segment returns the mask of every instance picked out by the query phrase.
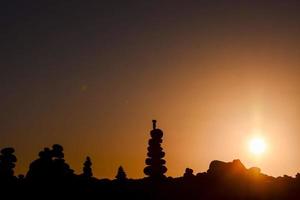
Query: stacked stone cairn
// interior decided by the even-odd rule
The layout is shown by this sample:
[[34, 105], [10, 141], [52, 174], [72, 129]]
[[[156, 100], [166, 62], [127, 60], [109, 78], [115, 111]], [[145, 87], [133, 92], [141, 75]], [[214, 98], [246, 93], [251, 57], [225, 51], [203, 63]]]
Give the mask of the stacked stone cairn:
[[165, 155], [161, 146], [163, 134], [162, 130], [156, 128], [156, 120], [153, 120], [153, 130], [150, 131], [151, 138], [148, 143], [149, 144], [147, 156], [149, 157], [145, 160], [146, 165], [147, 165], [144, 169], [144, 173], [148, 176], [153, 179], [161, 179], [165, 178], [165, 175], [164, 175], [167, 171], [166, 165], [165, 167], [166, 161], [163, 159]]

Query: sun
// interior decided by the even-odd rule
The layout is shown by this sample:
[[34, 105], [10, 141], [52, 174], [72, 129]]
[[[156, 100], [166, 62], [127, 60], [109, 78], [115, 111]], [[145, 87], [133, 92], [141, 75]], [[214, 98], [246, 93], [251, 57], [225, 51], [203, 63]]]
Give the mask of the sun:
[[249, 148], [250, 152], [256, 155], [260, 155], [264, 153], [266, 149], [266, 145], [265, 140], [261, 137], [256, 137], [252, 138], [249, 142]]

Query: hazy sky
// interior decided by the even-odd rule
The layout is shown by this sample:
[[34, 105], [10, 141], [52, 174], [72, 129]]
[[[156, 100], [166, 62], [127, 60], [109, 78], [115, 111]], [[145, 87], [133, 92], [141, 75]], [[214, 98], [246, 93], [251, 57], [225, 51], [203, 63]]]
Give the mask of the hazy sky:
[[[158, 119], [158, 127], [164, 130], [163, 146], [166, 156], [168, 170], [167, 175], [174, 176], [182, 175], [186, 167], [193, 168], [196, 173], [206, 171], [211, 160], [215, 159], [229, 161], [238, 158], [248, 167], [259, 166], [264, 173], [276, 176], [285, 174], [294, 175], [300, 171], [300, 15], [300, 1], [232, 1], [99, 1], [63, 1], [59, 0], [1, 2], [0, 7], [0, 68], [0, 148], [7, 146], [15, 147], [18, 159], [17, 174], [26, 172], [31, 161], [37, 158], [40, 150], [57, 142], [64, 146], [67, 163], [80, 174], [85, 156], [91, 155], [95, 177], [101, 178], [114, 176], [119, 165], [124, 167], [129, 177], [142, 177], [152, 119]], [[267, 151], [259, 157], [252, 156], [248, 149], [249, 137], [260, 134], [267, 142]]]

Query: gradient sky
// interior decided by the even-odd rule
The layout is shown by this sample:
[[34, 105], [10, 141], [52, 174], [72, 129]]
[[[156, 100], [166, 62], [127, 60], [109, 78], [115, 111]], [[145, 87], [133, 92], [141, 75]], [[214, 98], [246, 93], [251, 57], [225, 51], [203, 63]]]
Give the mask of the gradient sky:
[[[55, 143], [61, 143], [65, 149], [65, 159], [78, 174], [86, 155], [92, 156], [94, 175], [99, 178], [113, 178], [119, 165], [124, 167], [129, 177], [142, 177], [152, 119], [158, 119], [158, 127], [165, 131], [163, 146], [165, 152], [169, 176], [181, 176], [187, 166], [197, 172], [207, 171], [209, 162], [216, 159], [230, 161], [238, 157], [247, 167], [259, 166], [265, 174], [277, 176], [285, 174], [294, 175], [300, 171], [300, 10], [300, 1], [199, 1], [62, 1], [58, 0], [10, 1], [0, 3], [1, 44], [0, 49], [0, 147], [14, 146], [18, 157], [17, 174], [26, 172], [31, 161], [37, 158], [40, 150]], [[257, 134], [263, 135], [267, 144], [267, 152], [258, 158], [248, 152], [248, 139]]]

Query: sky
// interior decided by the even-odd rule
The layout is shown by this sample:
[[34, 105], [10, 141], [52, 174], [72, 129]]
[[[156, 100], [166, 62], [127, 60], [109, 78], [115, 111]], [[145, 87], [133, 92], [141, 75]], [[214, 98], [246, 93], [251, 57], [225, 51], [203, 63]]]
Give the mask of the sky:
[[[300, 169], [300, 79], [300, 24], [300, 1], [238, 1], [230, 0], [224, 1], [77, 1], [39, 0], [0, 2], [0, 71], [0, 149], [9, 146], [14, 147], [18, 158], [16, 174], [26, 173], [31, 161], [38, 158], [39, 151], [56, 143], [64, 145], [65, 159], [77, 173], [81, 173], [85, 156], [91, 156], [94, 175], [98, 178], [114, 178], [118, 167], [122, 165], [130, 178], [144, 178], [143, 171], [152, 119], [156, 119], [158, 127], [164, 131], [163, 143], [168, 169], [167, 176], [182, 176], [186, 167], [193, 168], [195, 173], [206, 171], [212, 160], [231, 161], [238, 158], [248, 167], [259, 166], [263, 173], [275, 176], [288, 175], [294, 176]], [[252, 155], [247, 146], [252, 137], [261, 136], [266, 144], [266, 151], [261, 155]]]

